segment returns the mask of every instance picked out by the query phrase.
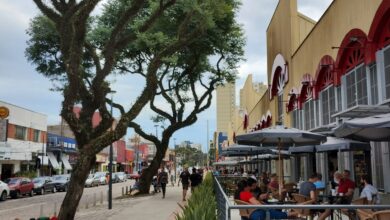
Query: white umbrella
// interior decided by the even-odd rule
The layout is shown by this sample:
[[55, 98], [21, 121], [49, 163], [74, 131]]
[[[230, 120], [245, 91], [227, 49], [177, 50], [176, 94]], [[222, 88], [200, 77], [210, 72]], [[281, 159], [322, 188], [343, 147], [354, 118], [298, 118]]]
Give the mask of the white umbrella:
[[344, 137], [364, 141], [390, 141], [390, 113], [386, 114], [378, 115], [364, 118], [353, 119], [345, 122], [338, 127], [334, 129], [334, 134], [338, 137]]
[[319, 134], [301, 130], [294, 128], [288, 128], [283, 126], [277, 125], [277, 126], [269, 128], [264, 129], [250, 133], [240, 135], [236, 137], [237, 143], [240, 144], [259, 146], [260, 144], [268, 146], [277, 146], [279, 151], [279, 189], [280, 195], [282, 190], [283, 176], [283, 166], [281, 158], [281, 151], [283, 147], [287, 148], [292, 145], [295, 146], [316, 145], [326, 141], [326, 136]]

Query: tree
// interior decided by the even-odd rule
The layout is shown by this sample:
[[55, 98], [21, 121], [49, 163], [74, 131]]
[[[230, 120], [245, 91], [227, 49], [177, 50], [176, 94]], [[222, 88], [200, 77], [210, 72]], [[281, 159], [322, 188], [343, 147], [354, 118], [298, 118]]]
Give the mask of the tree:
[[[156, 94], [149, 103], [149, 107], [156, 115], [152, 120], [156, 123], [165, 123], [160, 139], [155, 136], [143, 130], [140, 125], [133, 121], [128, 126], [132, 128], [144, 138], [153, 142], [158, 150], [149, 167], [143, 170], [140, 180], [140, 193], [149, 193], [150, 184], [161, 163], [169, 144], [170, 139], [175, 132], [183, 128], [193, 124], [198, 120], [197, 116], [211, 105], [212, 95], [216, 87], [235, 80], [236, 74], [236, 69], [238, 62], [242, 60], [244, 40], [241, 28], [235, 21], [235, 13], [238, 6], [238, 2], [234, 0], [214, 0], [203, 4], [203, 12], [215, 15], [211, 21], [213, 28], [208, 30], [205, 37], [194, 42], [194, 44], [189, 45], [177, 59], [168, 60], [164, 62], [164, 66], [158, 74], [158, 88]], [[158, 106], [154, 103], [162, 103], [167, 103], [167, 106]]]
[[195, 148], [193, 148], [189, 146], [184, 146], [186, 147], [178, 147], [175, 151], [176, 155], [181, 158], [181, 162], [178, 164], [182, 166], [187, 166], [191, 167], [195, 166], [200, 165], [202, 164], [203, 156], [203, 152]]
[[[166, 68], [166, 63], [186, 55], [185, 51], [207, 36], [207, 32], [214, 28], [213, 20], [218, 15], [216, 10], [205, 10], [204, 2], [211, 4], [212, 0], [204, 1], [182, 0], [119, 0], [111, 1], [105, 5], [101, 14], [97, 16], [90, 16], [100, 1], [96, 0], [51, 0], [49, 4], [41, 0], [33, 0], [43, 14], [33, 19], [27, 32], [30, 37], [26, 51], [26, 56], [35, 65], [38, 72], [50, 78], [55, 84], [55, 90], [62, 92], [63, 98], [61, 115], [73, 132], [78, 143], [79, 159], [72, 172], [69, 187], [60, 209], [59, 219], [66, 220], [73, 219], [83, 191], [85, 181], [90, 170], [96, 159], [96, 154], [113, 142], [124, 136], [128, 127], [142, 110], [153, 98], [157, 93], [162, 70]], [[117, 103], [111, 103], [107, 96], [112, 90], [108, 79], [116, 74], [141, 75], [144, 79], [144, 87], [128, 109]], [[121, 109], [118, 122], [112, 130], [114, 118], [108, 110], [109, 104]], [[98, 126], [92, 127], [92, 115], [98, 111], [102, 119]], [[81, 112], [77, 115], [72, 111], [75, 105], [81, 106]]]

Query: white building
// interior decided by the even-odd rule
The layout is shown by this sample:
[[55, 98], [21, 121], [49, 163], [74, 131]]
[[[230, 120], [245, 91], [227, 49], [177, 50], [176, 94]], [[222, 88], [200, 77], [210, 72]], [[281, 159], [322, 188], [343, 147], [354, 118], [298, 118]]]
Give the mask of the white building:
[[1, 123], [6, 131], [6, 138], [0, 141], [0, 169], [1, 179], [7, 178], [20, 171], [27, 171], [35, 165], [35, 161], [39, 153], [43, 151], [45, 152], [46, 147], [47, 123], [47, 116], [43, 114], [39, 113], [1, 101], [0, 100], [0, 105], [9, 109], [9, 116], [5, 119], [7, 123]]

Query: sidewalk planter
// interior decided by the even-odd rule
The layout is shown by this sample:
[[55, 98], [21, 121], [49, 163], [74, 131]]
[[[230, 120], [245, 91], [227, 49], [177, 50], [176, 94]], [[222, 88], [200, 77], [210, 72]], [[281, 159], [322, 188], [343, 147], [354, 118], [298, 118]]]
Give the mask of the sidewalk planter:
[[188, 201], [188, 204], [182, 207], [182, 214], [176, 214], [176, 220], [211, 220], [216, 219], [216, 200], [213, 187], [213, 183], [212, 174], [208, 173], [202, 184], [196, 188], [194, 192]]

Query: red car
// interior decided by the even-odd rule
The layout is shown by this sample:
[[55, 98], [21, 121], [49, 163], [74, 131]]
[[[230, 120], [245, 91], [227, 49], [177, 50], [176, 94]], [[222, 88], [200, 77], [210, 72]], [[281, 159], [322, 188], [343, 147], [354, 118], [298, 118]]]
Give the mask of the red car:
[[34, 185], [32, 181], [28, 178], [20, 177], [16, 177], [14, 178], [10, 178], [6, 180], [7, 185], [8, 184], [10, 191], [10, 197], [14, 199], [19, 197], [22, 195], [28, 195], [32, 197], [34, 194]]

